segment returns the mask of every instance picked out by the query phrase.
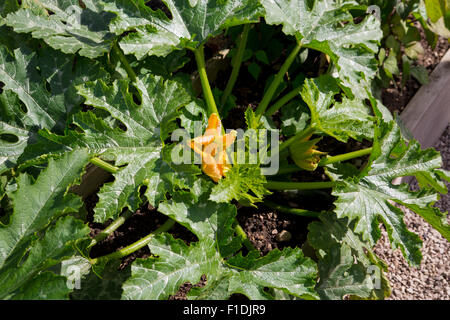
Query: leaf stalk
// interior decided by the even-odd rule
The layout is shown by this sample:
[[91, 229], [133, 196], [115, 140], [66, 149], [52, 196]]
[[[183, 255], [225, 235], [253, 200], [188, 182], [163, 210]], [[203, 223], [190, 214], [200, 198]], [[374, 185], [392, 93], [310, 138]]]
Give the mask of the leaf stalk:
[[258, 119], [265, 113], [266, 109], [271, 101], [278, 87], [282, 81], [284, 76], [293, 62], [297, 56], [302, 46], [300, 42], [298, 42], [294, 48], [283, 64], [279, 71], [270, 85], [263, 97], [263, 98], [257, 108], [255, 113]]
[[97, 157], [95, 157], [90, 160], [90, 162], [93, 164], [103, 169], [108, 172], [113, 174], [118, 172], [119, 170], [119, 168], [115, 166], [114, 166], [107, 162]]
[[193, 50], [195, 57], [197, 65], [199, 75], [205, 100], [206, 100], [208, 117], [213, 113], [219, 114], [215, 101], [210, 85], [207, 74], [206, 69], [204, 54], [204, 49], [202, 44], [199, 47]]
[[250, 26], [249, 24], [245, 24], [243, 29], [240, 41], [238, 45], [238, 50], [234, 60], [232, 71], [226, 87], [222, 96], [221, 101], [221, 106], [224, 106], [228, 98], [232, 91], [238, 76], [244, 55], [247, 42]]
[[266, 188], [272, 190], [305, 190], [326, 189], [331, 188], [335, 186], [335, 182], [331, 181], [319, 182], [296, 182], [274, 181], [269, 181], [269, 179], [265, 185]]
[[319, 162], [319, 166], [324, 166], [326, 165], [349, 160], [359, 157], [365, 156], [371, 154], [372, 150], [373, 150], [371, 146], [370, 148], [367, 148], [347, 153], [329, 157], [324, 158]]
[[106, 238], [121, 226], [128, 219], [132, 216], [133, 212], [130, 210], [126, 210], [123, 214], [109, 225], [109, 226], [99, 233], [93, 238], [89, 247], [92, 247]]
[[92, 265], [97, 263], [100, 261], [106, 261], [115, 259], [119, 259], [128, 255], [146, 246], [151, 240], [154, 236], [160, 233], [165, 232], [169, 230], [175, 225], [176, 221], [169, 218], [166, 222], [154, 231], [145, 237], [139, 240], [120, 250], [114, 252], [107, 255], [89, 260]]
[[[334, 156], [330, 156], [322, 159], [319, 163], [318, 165], [321, 167], [334, 163], [346, 161], [363, 156], [368, 155], [372, 152], [372, 147], [364, 149], [363, 149], [352, 152], [347, 153]], [[278, 171], [278, 175], [291, 173], [303, 170], [303, 169], [295, 165], [288, 165], [281, 167]]]
[[281, 98], [266, 111], [266, 116], [271, 116], [276, 112], [299, 94], [301, 90], [302, 86], [299, 86], [288, 93]]
[[282, 212], [293, 214], [300, 216], [307, 217], [314, 217], [314, 218], [318, 217], [320, 213], [303, 209], [293, 208], [285, 206], [283, 206], [274, 202], [265, 199], [264, 204], [266, 206], [276, 210]]
[[114, 52], [118, 57], [123, 66], [131, 80], [133, 81], [131, 82], [136, 82], [137, 77], [136, 74], [129, 63], [122, 51], [115, 42], [112, 48]]

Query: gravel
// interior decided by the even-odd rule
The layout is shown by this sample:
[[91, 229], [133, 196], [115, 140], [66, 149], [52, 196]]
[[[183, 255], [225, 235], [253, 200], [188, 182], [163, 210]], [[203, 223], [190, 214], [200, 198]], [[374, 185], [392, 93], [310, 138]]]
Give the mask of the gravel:
[[[379, 257], [383, 259], [389, 266], [387, 276], [390, 281], [392, 289], [392, 293], [388, 300], [450, 300], [450, 243], [419, 216], [404, 207], [400, 207], [405, 214], [404, 219], [409, 229], [419, 235], [423, 242], [422, 251], [423, 257], [422, 262], [419, 268], [410, 267], [403, 257], [399, 249], [393, 251], [390, 246], [386, 231], [383, 229], [381, 238], [375, 247], [375, 251]], [[440, 151], [443, 158], [443, 168], [450, 171], [450, 124], [441, 137], [435, 148]], [[442, 211], [449, 211], [450, 207], [450, 194], [446, 194], [434, 205]], [[413, 189], [417, 188], [416, 182], [410, 183]], [[450, 190], [450, 183], [446, 185]], [[450, 223], [450, 215], [447, 218]]]

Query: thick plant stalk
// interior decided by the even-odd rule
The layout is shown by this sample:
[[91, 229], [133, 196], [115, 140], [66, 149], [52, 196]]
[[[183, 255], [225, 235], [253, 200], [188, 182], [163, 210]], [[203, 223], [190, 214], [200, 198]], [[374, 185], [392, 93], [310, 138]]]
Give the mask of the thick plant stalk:
[[364, 149], [363, 149], [339, 155], [324, 158], [319, 162], [319, 166], [323, 166], [334, 163], [339, 162], [350, 160], [355, 158], [360, 157], [371, 154], [372, 150], [372, 147]]
[[335, 186], [335, 183], [331, 181], [321, 182], [292, 182], [272, 181], [268, 181], [265, 185], [266, 188], [272, 190], [305, 190], [326, 189], [331, 188]]
[[[364, 149], [363, 149], [352, 152], [324, 158], [319, 162], [318, 166], [322, 167], [331, 164], [339, 162], [346, 161], [363, 156], [368, 155], [372, 152], [372, 147]], [[295, 165], [285, 165], [287, 166], [280, 167], [280, 168], [277, 174], [279, 175], [284, 174], [291, 173], [303, 170], [303, 169]]]
[[266, 111], [266, 116], [271, 116], [277, 111], [285, 105], [291, 100], [296, 97], [300, 93], [302, 86], [301, 86], [294, 89], [281, 98]]
[[251, 25], [247, 24], [244, 26], [240, 41], [238, 46], [238, 50], [234, 62], [232, 72], [229, 79], [221, 99], [221, 105], [224, 106], [228, 98], [232, 91], [238, 76], [243, 58], [247, 42], [249, 30]]
[[103, 169], [108, 172], [113, 173], [113, 174], [119, 171], [119, 168], [110, 164], [107, 162], [97, 157], [95, 157], [90, 160], [90, 162], [93, 164]]
[[297, 56], [301, 48], [301, 43], [298, 42], [284, 63], [267, 90], [256, 110], [256, 116], [259, 118], [265, 113], [266, 109], [271, 101], [274, 95], [284, 76], [293, 62]]
[[293, 214], [300, 216], [309, 217], [318, 217], [320, 213], [318, 212], [311, 211], [302, 209], [294, 208], [289, 207], [280, 205], [274, 202], [265, 199], [264, 204], [266, 206], [276, 210], [282, 212]]
[[235, 227], [235, 230], [238, 236], [241, 237], [243, 243], [248, 250], [251, 251], [255, 250], [254, 246], [252, 244], [248, 239], [247, 235], [238, 222]]
[[195, 57], [198, 69], [200, 79], [205, 100], [206, 100], [208, 117], [213, 113], [219, 114], [214, 98], [209, 82], [206, 71], [206, 67], [205, 62], [203, 44], [197, 48], [193, 50]]
[[137, 77], [134, 71], [126, 58], [123, 53], [118, 46], [115, 42], [112, 48], [114, 52], [118, 57], [120, 61], [125, 69], [129, 77], [132, 81], [132, 82], [136, 82]]
[[98, 234], [93, 238], [89, 247], [92, 247], [106, 238], [121, 226], [126, 220], [132, 216], [133, 212], [129, 210], [125, 212], [118, 218], [114, 221], [106, 228]]
[[146, 246], [151, 240], [154, 236], [160, 233], [165, 232], [172, 228], [176, 222], [169, 218], [166, 222], [157, 229], [145, 237], [141, 239], [122, 249], [107, 255], [92, 259], [90, 261], [91, 264], [95, 264], [101, 261], [105, 261], [122, 258]]

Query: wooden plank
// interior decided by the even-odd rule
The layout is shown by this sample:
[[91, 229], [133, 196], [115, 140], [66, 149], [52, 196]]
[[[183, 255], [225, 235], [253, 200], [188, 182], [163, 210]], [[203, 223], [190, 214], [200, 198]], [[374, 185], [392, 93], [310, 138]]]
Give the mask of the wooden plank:
[[420, 142], [423, 148], [428, 148], [435, 145], [450, 122], [450, 50], [448, 50], [441, 61], [430, 76], [430, 80], [428, 84], [422, 86], [414, 96], [400, 116], [405, 126], [416, 140]]
[[[409, 132], [421, 145], [423, 149], [432, 147], [436, 144], [450, 122], [450, 51], [449, 49], [430, 76], [430, 80], [428, 84], [422, 86], [410, 101], [400, 116], [404, 126]], [[396, 178], [391, 182], [395, 185], [402, 183], [410, 183], [413, 177], [408, 176]]]

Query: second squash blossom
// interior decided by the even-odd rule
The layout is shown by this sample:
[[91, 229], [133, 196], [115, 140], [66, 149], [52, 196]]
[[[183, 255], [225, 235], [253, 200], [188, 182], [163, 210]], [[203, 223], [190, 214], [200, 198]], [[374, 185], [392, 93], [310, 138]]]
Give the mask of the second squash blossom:
[[312, 171], [316, 170], [321, 159], [321, 156], [327, 153], [319, 151], [318, 152], [316, 144], [322, 139], [320, 138], [309, 140], [311, 135], [304, 139], [295, 142], [289, 147], [290, 151], [291, 157], [297, 166], [305, 170]]
[[236, 140], [237, 133], [234, 129], [230, 133], [223, 135], [222, 132], [222, 125], [217, 113], [212, 113], [208, 120], [208, 125], [203, 135], [190, 140], [190, 147], [202, 157], [202, 171], [214, 181], [217, 182], [224, 177], [231, 166], [229, 158], [225, 150]]

